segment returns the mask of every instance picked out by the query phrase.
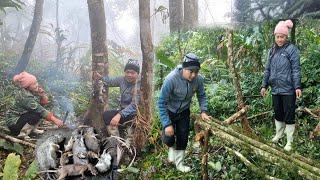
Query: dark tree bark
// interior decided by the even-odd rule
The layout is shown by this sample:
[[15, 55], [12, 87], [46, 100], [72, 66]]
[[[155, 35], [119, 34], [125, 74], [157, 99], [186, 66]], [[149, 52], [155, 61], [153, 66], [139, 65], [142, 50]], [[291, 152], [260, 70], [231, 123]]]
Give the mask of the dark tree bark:
[[170, 26], [170, 33], [177, 32], [178, 32], [182, 29], [183, 19], [183, 11], [182, 0], [172, 0], [170, 1], [169, 2], [169, 8]]
[[25, 70], [28, 64], [34, 47], [40, 27], [42, 19], [43, 12], [43, 8], [44, 0], [36, 0], [35, 6], [33, 19], [32, 23], [27, 40], [25, 44], [23, 52], [21, 57], [15, 69], [14, 73], [17, 74]]
[[198, 0], [184, 0], [184, 29], [187, 30], [192, 29], [198, 26]]
[[[92, 71], [97, 72], [102, 75], [106, 76], [108, 73], [108, 60], [106, 44], [106, 21], [105, 16], [104, 5], [103, 0], [87, 0], [89, 15], [91, 33], [92, 53]], [[84, 117], [85, 123], [91, 125], [96, 128], [102, 130], [104, 126], [102, 115], [107, 106], [107, 92], [102, 94], [103, 82], [97, 82], [92, 78], [93, 91], [94, 91], [90, 107], [86, 113]]]
[[[142, 56], [143, 60], [142, 62], [141, 81], [141, 89], [140, 87], [141, 95], [141, 104], [139, 107], [139, 111], [145, 123], [144, 123], [146, 127], [136, 127], [138, 133], [135, 139], [136, 145], [138, 150], [142, 148], [146, 142], [148, 133], [151, 125], [152, 111], [152, 88], [153, 70], [153, 66], [154, 56], [152, 38], [151, 34], [150, 17], [150, 0], [139, 0], [139, 9], [140, 31], [140, 36]], [[139, 122], [139, 117], [138, 120]]]

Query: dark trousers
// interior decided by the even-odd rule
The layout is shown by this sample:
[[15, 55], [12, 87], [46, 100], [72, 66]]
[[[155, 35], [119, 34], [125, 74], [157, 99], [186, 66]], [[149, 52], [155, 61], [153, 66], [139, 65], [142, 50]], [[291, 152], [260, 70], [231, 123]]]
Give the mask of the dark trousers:
[[170, 147], [174, 146], [175, 143], [176, 147], [175, 150], [185, 150], [187, 146], [189, 133], [190, 115], [190, 110], [188, 109], [180, 113], [173, 113], [169, 111], [168, 113], [174, 129], [174, 135], [172, 136], [166, 136], [163, 128], [162, 139], [165, 144]]
[[275, 118], [278, 121], [284, 122], [287, 124], [295, 124], [295, 110], [296, 106], [295, 105], [296, 99], [296, 95], [272, 95], [273, 105], [274, 106]]
[[35, 125], [40, 121], [41, 117], [40, 113], [32, 112], [28, 112], [26, 113], [21, 115], [16, 124], [12, 125], [8, 127], [12, 134], [12, 135], [16, 136], [19, 135], [19, 134], [21, 130], [24, 126], [27, 123], [31, 125]]

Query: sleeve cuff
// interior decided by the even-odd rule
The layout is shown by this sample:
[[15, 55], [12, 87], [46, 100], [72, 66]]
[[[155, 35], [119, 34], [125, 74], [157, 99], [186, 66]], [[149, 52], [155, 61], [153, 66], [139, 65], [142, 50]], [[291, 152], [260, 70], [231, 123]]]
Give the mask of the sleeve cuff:
[[207, 110], [201, 110], [201, 113], [207, 113]]
[[168, 124], [164, 126], [163, 127], [164, 130], [166, 127], [173, 125], [170, 123]]

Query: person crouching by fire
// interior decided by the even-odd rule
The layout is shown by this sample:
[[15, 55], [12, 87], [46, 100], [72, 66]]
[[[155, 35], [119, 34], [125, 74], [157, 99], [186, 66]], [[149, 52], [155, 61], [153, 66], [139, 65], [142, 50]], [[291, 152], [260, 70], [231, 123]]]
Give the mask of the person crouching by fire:
[[13, 82], [14, 99], [6, 113], [6, 124], [12, 135], [22, 138], [26, 139], [30, 138], [29, 135], [32, 132], [39, 134], [43, 133], [43, 131], [36, 128], [42, 121], [43, 118], [54, 123], [59, 127], [63, 126], [63, 121], [54, 116], [52, 112], [50, 112], [43, 107], [45, 105], [49, 103], [48, 98], [45, 92], [39, 85], [35, 76], [29, 73], [25, 72], [21, 72], [20, 74], [13, 76]]
[[118, 127], [120, 126], [126, 130], [125, 137], [123, 137], [126, 141], [127, 145], [132, 145], [133, 141], [133, 134], [134, 128], [132, 124], [133, 119], [136, 117], [136, 112], [137, 104], [139, 104], [140, 96], [140, 83], [139, 79], [140, 67], [138, 60], [129, 59], [124, 68], [124, 75], [116, 77], [109, 77], [107, 76], [103, 77], [95, 71], [93, 75], [95, 80], [102, 80], [105, 86], [110, 87], [120, 87], [120, 96], [119, 109], [113, 110], [109, 110], [105, 111], [103, 115], [103, 119], [107, 127], [107, 130], [110, 136], [111, 135], [120, 137], [120, 135]]

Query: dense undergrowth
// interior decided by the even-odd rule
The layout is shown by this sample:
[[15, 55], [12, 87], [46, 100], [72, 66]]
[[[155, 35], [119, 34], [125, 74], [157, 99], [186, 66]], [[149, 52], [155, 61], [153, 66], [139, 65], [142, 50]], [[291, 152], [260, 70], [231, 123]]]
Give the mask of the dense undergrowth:
[[[184, 53], [193, 52], [200, 56], [202, 63], [200, 72], [205, 78], [205, 82], [209, 113], [216, 118], [222, 120], [233, 114], [237, 107], [235, 92], [226, 62], [226, 30], [219, 28], [209, 28], [172, 35], [164, 39], [156, 49], [157, 61], [155, 65], [155, 103], [158, 96], [158, 91], [164, 78], [175, 66], [181, 62]], [[241, 77], [241, 84], [246, 104], [250, 105], [248, 117], [264, 112], [270, 112], [265, 115], [250, 119], [250, 124], [258, 138], [264, 142], [269, 142], [275, 130], [273, 122], [272, 103], [270, 94], [264, 98], [259, 96], [263, 70], [267, 54], [267, 49], [271, 47], [273, 40], [272, 30], [275, 22], [266, 22], [248, 27], [240, 27], [234, 30], [234, 43], [236, 67]], [[193, 170], [189, 173], [181, 173], [175, 170], [174, 166], [166, 162], [167, 152], [161, 141], [161, 127], [156, 106], [148, 144], [134, 165], [135, 169], [125, 171], [123, 175], [126, 179], [146, 178], [155, 179], [198, 179], [201, 171], [200, 157], [201, 151], [199, 144], [194, 141], [195, 132], [191, 130], [187, 152], [186, 164], [191, 165]], [[301, 52], [303, 96], [297, 102], [297, 107], [320, 108], [320, 23], [316, 21], [301, 19], [296, 30], [296, 44]], [[33, 59], [27, 69], [37, 75], [53, 99], [59, 99], [60, 96], [67, 97], [64, 104], [72, 104], [75, 116], [81, 115], [88, 107], [91, 90], [90, 73], [59, 72], [55, 71], [50, 71], [51, 67], [45, 63], [38, 63], [38, 59]], [[209, 179], [261, 179], [260, 175], [253, 172], [235, 156], [226, 150], [222, 141], [211, 135], [209, 153]], [[319, 141], [313, 141], [308, 138], [310, 131], [317, 125], [317, 121], [301, 111], [297, 111], [296, 116], [297, 129], [294, 142], [294, 152], [320, 162]], [[302, 179], [294, 167], [280, 167], [266, 162], [247, 149], [235, 145], [231, 147], [240, 152], [266, 173], [272, 176], [284, 179]], [[4, 78], [5, 72], [16, 64], [17, 55], [1, 52], [0, 57], [1, 90], [0, 95], [0, 119], [2, 123], [5, 119], [4, 113], [10, 101], [10, 95], [8, 83]], [[56, 101], [52, 101], [49, 107], [60, 116], [70, 107], [64, 107]], [[116, 107], [118, 90], [110, 89], [110, 107]], [[82, 68], [88, 70], [90, 55], [81, 60], [87, 68]], [[192, 107], [192, 112], [197, 113], [199, 109], [195, 98]], [[277, 144], [281, 149], [285, 144], [285, 137]], [[233, 127], [241, 130], [240, 123], [235, 123]]]

